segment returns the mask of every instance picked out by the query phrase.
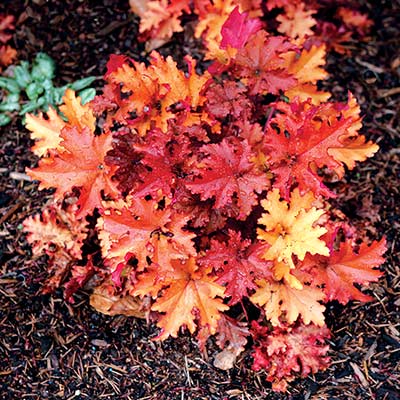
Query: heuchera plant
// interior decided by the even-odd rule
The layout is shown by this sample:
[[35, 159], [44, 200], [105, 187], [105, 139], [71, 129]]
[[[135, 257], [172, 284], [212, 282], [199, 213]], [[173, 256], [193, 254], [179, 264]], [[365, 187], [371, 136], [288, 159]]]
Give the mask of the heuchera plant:
[[113, 55], [108, 63], [103, 94], [84, 106], [71, 90], [67, 90], [61, 110], [67, 122], [50, 110], [47, 116], [31, 117], [29, 128], [36, 141], [33, 151], [41, 157], [38, 167], [28, 170], [29, 175], [40, 182], [40, 189], [55, 188], [53, 203], [39, 216], [30, 217], [23, 223], [35, 255], [47, 254], [52, 275], [45, 288], [46, 293], [63, 284], [66, 298], [72, 302], [74, 292], [80, 288], [92, 289], [91, 305], [108, 315], [122, 314], [143, 317], [155, 322], [160, 330], [156, 340], [176, 337], [183, 328], [196, 335], [201, 347], [212, 334], [222, 351], [216, 358], [216, 365], [229, 368], [244, 349], [249, 335], [253, 338], [254, 370], [265, 369], [274, 390], [285, 391], [290, 380], [326, 368], [329, 362], [326, 341], [330, 334], [324, 319], [325, 302], [336, 300], [345, 305], [349, 300], [368, 301], [370, 297], [359, 289], [382, 276], [377, 267], [384, 262], [385, 240], [361, 244], [354, 228], [333, 209], [328, 200], [336, 195], [325, 183], [334, 173], [339, 178], [357, 162], [373, 155], [379, 147], [358, 133], [361, 126], [360, 109], [351, 93], [346, 103], [328, 102], [329, 93], [318, 91], [317, 81], [324, 78], [325, 47], [313, 46], [307, 49], [285, 36], [271, 36], [263, 30], [261, 22], [234, 8], [222, 28], [215, 60], [207, 72], [199, 74], [194, 60], [187, 55], [185, 71], [179, 69], [171, 57], [164, 58], [156, 52], [151, 53], [149, 66], [120, 55]]

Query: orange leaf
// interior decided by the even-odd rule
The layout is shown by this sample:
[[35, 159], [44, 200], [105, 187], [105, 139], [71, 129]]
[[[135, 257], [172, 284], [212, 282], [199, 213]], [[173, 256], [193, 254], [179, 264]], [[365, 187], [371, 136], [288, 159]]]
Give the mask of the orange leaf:
[[364, 243], [361, 244], [359, 251], [355, 253], [350, 242], [341, 243], [339, 251], [334, 251], [329, 258], [319, 257], [307, 257], [304, 261], [302, 268], [311, 272], [314, 277], [313, 283], [319, 285], [323, 285], [328, 301], [336, 300], [345, 305], [349, 300], [370, 301], [371, 297], [362, 293], [359, 289], [354, 286], [354, 283], [365, 285], [371, 282], [377, 281], [380, 276], [382, 276], [382, 272], [374, 268], [382, 264], [384, 261], [383, 255], [387, 249], [385, 238], [380, 241], [375, 241], [369, 247]]
[[[322, 194], [330, 198], [333, 194], [322, 183], [322, 177], [318, 174], [317, 169], [326, 167], [334, 172], [341, 178], [344, 173], [342, 159], [350, 168], [357, 159], [363, 159], [377, 150], [377, 146], [369, 142], [367, 148], [356, 149], [363, 143], [363, 139], [358, 139], [353, 148], [351, 144], [357, 137], [357, 130], [360, 126], [359, 110], [354, 99], [350, 96], [347, 106], [340, 103], [325, 103], [315, 106], [310, 101], [300, 102], [295, 99], [289, 104], [282, 102], [276, 103], [276, 108], [281, 112], [273, 117], [267, 128], [266, 142], [266, 148], [268, 152], [270, 169], [275, 175], [274, 186], [279, 188], [282, 194], [287, 198], [291, 187], [296, 184], [302, 192], [311, 190], [316, 194]], [[286, 134], [278, 134], [283, 131]]]
[[74, 90], [67, 89], [63, 97], [64, 105], [60, 106], [60, 110], [67, 117], [68, 122], [63, 121], [61, 117], [57, 114], [56, 110], [49, 106], [46, 119], [41, 112], [38, 116], [31, 114], [26, 115], [26, 128], [31, 131], [31, 138], [37, 140], [32, 150], [36, 155], [41, 156], [46, 155], [49, 149], [56, 149], [60, 152], [65, 150], [61, 143], [62, 139], [60, 135], [62, 130], [66, 126], [79, 128], [80, 131], [85, 127], [94, 133], [96, 120], [89, 105], [82, 106], [80, 97], [76, 97]]
[[161, 46], [171, 38], [174, 32], [181, 32], [183, 29], [181, 25], [180, 16], [185, 12], [190, 13], [189, 3], [185, 0], [149, 0], [145, 1], [141, 0], [131, 0], [129, 1], [132, 11], [138, 15], [141, 19], [139, 28], [139, 32], [144, 34], [143, 38], [149, 38], [146, 42], [146, 50], [149, 51]]
[[148, 6], [147, 6], [149, 1], [147, 0], [129, 0], [129, 5], [131, 9], [132, 12], [136, 14], [141, 18], [143, 17], [144, 13], [148, 10]]
[[[150, 127], [156, 127], [165, 132], [168, 126], [168, 120], [178, 117], [171, 109], [172, 105], [179, 104], [183, 105], [183, 110], [179, 116], [181, 125], [189, 126], [202, 121], [213, 123], [205, 112], [200, 113], [192, 112], [205, 102], [205, 97], [200, 94], [202, 88], [211, 76], [207, 73], [201, 76], [195, 72], [195, 61], [189, 57], [186, 58], [189, 70], [188, 77], [179, 69], [171, 57], [164, 58], [156, 52], [151, 52], [151, 64], [148, 68], [142, 63], [133, 62], [133, 67], [123, 64], [109, 75], [111, 83], [124, 93], [124, 97], [116, 114], [112, 116], [110, 123], [115, 121], [129, 125], [138, 130], [140, 135], [144, 136]], [[131, 116], [134, 111], [136, 118]]]
[[214, 334], [217, 328], [220, 312], [228, 310], [228, 306], [224, 304], [221, 298], [224, 294], [224, 288], [215, 283], [215, 278], [209, 277], [207, 271], [203, 271], [197, 270], [194, 258], [190, 258], [184, 263], [177, 260], [172, 262], [176, 270], [175, 279], [171, 280], [170, 285], [152, 307], [152, 311], [157, 311], [165, 314], [159, 319], [158, 325], [162, 330], [157, 339], [164, 340], [169, 336], [176, 337], [180, 328], [185, 325], [192, 334], [196, 329], [196, 324], [200, 327], [207, 327], [211, 335]]
[[0, 47], [0, 66], [7, 66], [11, 64], [16, 57], [17, 53], [15, 49], [8, 45], [4, 45]]
[[173, 216], [170, 207], [162, 210], [157, 208], [157, 202], [153, 200], [148, 201], [136, 198], [128, 200], [128, 204], [123, 207], [105, 210], [98, 222], [99, 236], [101, 241], [103, 256], [115, 266], [119, 263], [124, 262], [129, 253], [138, 259], [138, 269], [143, 271], [148, 265], [147, 259], [149, 258], [156, 263], [160, 263], [160, 268], [168, 268], [171, 259], [183, 259], [195, 254], [192, 239], [194, 234], [181, 230], [188, 220], [183, 216]]
[[52, 255], [56, 255], [57, 252], [70, 254], [71, 259], [81, 259], [81, 247], [87, 235], [86, 222], [78, 221], [72, 213], [63, 210], [57, 206], [53, 206], [44, 210], [41, 215], [37, 214], [29, 217], [23, 221], [24, 230], [28, 232], [27, 239], [29, 243], [33, 245], [32, 249], [35, 256], [41, 256], [43, 252], [51, 249]]
[[102, 191], [113, 196], [118, 196], [119, 193], [111, 180], [112, 173], [110, 173], [109, 168], [104, 165], [104, 156], [111, 147], [111, 137], [106, 135], [96, 136], [86, 127], [80, 132], [76, 127], [65, 127], [60, 135], [63, 140], [61, 144], [63, 152], [55, 150], [51, 157], [45, 158], [40, 161], [38, 167], [34, 169], [27, 169], [28, 175], [33, 179], [40, 181], [39, 189], [50, 188], [56, 188], [55, 199], [63, 199], [64, 195], [69, 192], [74, 188], [80, 188], [80, 193], [77, 204], [80, 208], [77, 214], [80, 218], [85, 216], [93, 211], [97, 207], [102, 208]]
[[144, 269], [147, 264], [146, 257], [150, 255], [154, 250], [152, 232], [161, 231], [165, 231], [165, 226], [170, 219], [170, 211], [157, 209], [157, 203], [153, 200], [149, 201], [138, 199], [128, 199], [128, 203], [122, 207], [108, 209], [104, 211], [102, 216], [98, 221], [97, 227], [98, 227], [103, 256], [107, 259], [112, 261], [114, 265], [125, 261], [126, 254], [130, 253], [138, 259], [139, 263], [139, 269]]
[[[356, 161], [364, 161], [369, 157], [373, 156], [379, 149], [379, 146], [371, 141], [367, 142], [365, 136], [361, 135], [358, 135], [358, 131], [361, 129], [362, 125], [360, 114], [360, 108], [355, 97], [350, 92], [346, 108], [342, 112], [343, 118], [349, 118], [353, 121], [346, 134], [342, 139], [341, 147], [332, 147], [327, 150], [328, 154], [338, 161], [345, 164], [350, 170], [354, 168]], [[344, 168], [339, 166], [336, 171], [341, 178], [344, 174]]]
[[48, 263], [48, 270], [50, 277], [46, 281], [42, 290], [44, 294], [51, 292], [57, 288], [66, 277], [72, 266], [77, 260], [82, 258], [82, 246], [87, 234], [86, 221], [77, 220], [74, 213], [63, 209], [56, 204], [43, 211], [41, 215], [31, 216], [23, 221], [24, 231], [28, 233], [27, 240], [32, 246], [32, 250], [34, 257], [38, 257], [47, 254], [49, 258]]
[[368, 16], [359, 12], [359, 11], [344, 7], [340, 7], [337, 11], [337, 15], [343, 20], [344, 24], [351, 28], [356, 28], [359, 33], [363, 34], [367, 33], [369, 29], [373, 26], [374, 22], [368, 18]]
[[[344, 139], [342, 143], [344, 147], [333, 147], [328, 150], [328, 154], [334, 158], [334, 159], [343, 163], [351, 170], [355, 167], [357, 161], [365, 161], [369, 157], [373, 156], [379, 149], [379, 146], [371, 141], [366, 142], [366, 138], [362, 135], [356, 136], [356, 137]], [[345, 170], [338, 175], [342, 176]]]

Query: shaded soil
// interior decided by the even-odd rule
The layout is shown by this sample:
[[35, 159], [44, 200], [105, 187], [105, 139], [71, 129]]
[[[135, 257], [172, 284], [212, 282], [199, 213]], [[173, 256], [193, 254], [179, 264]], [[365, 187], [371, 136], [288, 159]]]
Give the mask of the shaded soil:
[[[51, 296], [40, 294], [40, 288], [46, 277], [44, 259], [32, 261], [30, 250], [21, 231], [21, 223], [26, 216], [39, 211], [48, 198], [48, 193], [37, 191], [37, 185], [22, 179], [16, 172], [23, 173], [25, 168], [35, 164], [36, 160], [29, 151], [30, 139], [19, 120], [0, 130], [0, 399], [258, 399], [400, 399], [400, 323], [399, 318], [400, 296], [400, 134], [399, 130], [400, 62], [400, 5], [398, 1], [381, 1], [379, 10], [374, 1], [362, 5], [376, 22], [371, 35], [365, 42], [352, 44], [352, 57], [330, 56], [328, 69], [332, 77], [325, 84], [337, 99], [343, 98], [349, 89], [355, 94], [365, 115], [363, 133], [380, 144], [381, 150], [375, 157], [361, 164], [342, 181], [330, 183], [339, 196], [334, 202], [369, 240], [386, 235], [389, 242], [384, 278], [369, 290], [375, 300], [367, 304], [353, 304], [343, 307], [333, 303], [327, 306], [327, 322], [333, 333], [331, 344], [332, 365], [327, 371], [293, 383], [287, 395], [272, 394], [263, 372], [252, 373], [250, 352], [243, 353], [233, 370], [226, 372], [215, 369], [211, 361], [217, 349], [210, 345], [207, 356], [200, 353], [193, 338], [183, 335], [179, 339], [157, 343], [150, 341], [157, 330], [143, 321], [122, 317], [108, 317], [94, 312], [88, 304], [86, 293], [79, 293], [75, 305], [65, 303], [60, 290]], [[88, 75], [102, 75], [109, 53], [124, 53], [138, 60], [147, 56], [136, 40], [137, 20], [129, 13], [127, 0], [80, 1], [7, 0], [1, 2], [0, 11], [15, 15], [18, 22], [13, 41], [20, 60], [32, 60], [38, 51], [44, 51], [54, 58], [58, 66], [57, 80], [60, 85]], [[197, 44], [191, 39], [189, 22], [185, 32], [178, 35], [174, 41], [160, 49], [163, 54], [172, 54], [176, 60], [181, 60], [186, 52], [199, 59]]]

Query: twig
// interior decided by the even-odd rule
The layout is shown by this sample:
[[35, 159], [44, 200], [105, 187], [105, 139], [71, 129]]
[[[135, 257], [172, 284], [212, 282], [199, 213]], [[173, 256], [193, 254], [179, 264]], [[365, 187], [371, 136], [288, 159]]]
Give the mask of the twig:
[[20, 203], [17, 203], [8, 210], [0, 219], [0, 224], [4, 223], [8, 218], [12, 215], [21, 207], [23, 203], [22, 202], [18, 202]]

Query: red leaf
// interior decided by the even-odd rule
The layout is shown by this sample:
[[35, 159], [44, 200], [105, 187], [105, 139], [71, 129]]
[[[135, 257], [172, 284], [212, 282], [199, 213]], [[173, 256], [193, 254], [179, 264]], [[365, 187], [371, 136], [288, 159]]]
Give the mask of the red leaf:
[[[254, 246], [251, 246], [251, 240], [243, 240], [240, 233], [235, 231], [229, 230], [229, 239], [227, 243], [222, 243], [216, 240], [211, 240], [211, 248], [206, 252], [205, 256], [199, 259], [198, 264], [211, 267], [215, 270], [218, 277], [217, 283], [226, 286], [226, 295], [231, 297], [228, 304], [232, 305], [241, 301], [243, 297], [247, 297], [251, 290], [257, 289], [257, 285], [254, 282], [255, 279], [267, 276], [269, 273], [269, 262], [262, 261], [261, 259], [257, 260], [257, 253]], [[260, 267], [261, 262], [264, 270], [264, 272]]]
[[184, 165], [188, 158], [190, 150], [189, 147], [189, 141], [184, 135], [180, 135], [176, 138], [171, 138], [171, 132], [164, 133], [157, 129], [149, 132], [142, 142], [134, 145], [134, 149], [144, 155], [140, 163], [145, 166], [140, 176], [142, 182], [134, 191], [135, 195], [141, 197], [148, 195], [155, 195], [161, 193], [169, 197], [176, 187], [176, 184], [179, 178], [184, 172]]
[[10, 30], [10, 31], [15, 29], [14, 23], [14, 16], [10, 15], [5, 15], [7, 16], [0, 16], [0, 41], [1, 43], [5, 43], [9, 41], [13, 35], [5, 33], [6, 30]]
[[206, 93], [206, 96], [208, 100], [207, 105], [207, 111], [216, 118], [222, 119], [228, 116], [247, 121], [251, 116], [252, 106], [248, 98], [245, 94], [247, 90], [244, 86], [239, 83], [230, 81], [226, 81], [222, 84], [217, 84], [217, 83], [210, 85]]
[[246, 323], [239, 322], [236, 320], [223, 314], [218, 322], [218, 333], [216, 342], [220, 349], [223, 349], [227, 347], [234, 349], [236, 357], [243, 351], [248, 340], [247, 339], [250, 333]]
[[375, 241], [369, 247], [364, 243], [362, 243], [358, 252], [354, 253], [351, 243], [348, 241], [341, 243], [339, 251], [333, 251], [331, 257], [307, 257], [302, 265], [302, 269], [310, 271], [314, 277], [313, 284], [322, 285], [328, 301], [337, 300], [342, 304], [346, 304], [349, 300], [369, 301], [373, 298], [364, 294], [354, 286], [354, 283], [366, 285], [370, 282], [377, 281], [382, 274], [381, 271], [374, 269], [380, 265], [385, 261], [382, 255], [387, 251], [385, 238], [380, 241]]
[[205, 154], [209, 156], [202, 161], [204, 168], [196, 168], [199, 178], [195, 178], [193, 182], [186, 185], [194, 193], [199, 193], [202, 200], [215, 197], [215, 207], [220, 208], [233, 203], [233, 196], [237, 195], [237, 202], [240, 209], [240, 214], [239, 219], [243, 219], [252, 212], [252, 208], [257, 202], [257, 198], [256, 193], [259, 193], [268, 187], [268, 180], [266, 174], [258, 171], [256, 167], [250, 160], [252, 154], [246, 142], [241, 142], [237, 140], [224, 139], [221, 143], [217, 144], [205, 145], [200, 150]]
[[228, 46], [238, 49], [242, 48], [251, 36], [262, 28], [262, 23], [257, 19], [248, 19], [248, 13], [245, 12], [241, 13], [239, 11], [239, 6], [236, 6], [227, 19], [223, 25], [221, 29], [222, 40], [220, 47], [224, 49]]
[[139, 138], [137, 134], [126, 128], [122, 128], [113, 135], [112, 144], [112, 149], [108, 151], [105, 157], [105, 161], [107, 165], [114, 166], [116, 170], [113, 177], [118, 183], [118, 188], [124, 196], [128, 195], [132, 189], [137, 187], [141, 182], [141, 174], [145, 173], [145, 168], [141, 161], [144, 155], [134, 149], [134, 145], [138, 142]]
[[111, 54], [106, 66], [107, 71], [105, 75], [104, 74], [104, 78], [106, 78], [115, 71], [128, 61], [129, 59], [127, 56], [123, 55], [115, 54]]
[[65, 284], [65, 290], [64, 295], [65, 299], [71, 303], [74, 303], [73, 295], [76, 291], [84, 286], [95, 273], [100, 271], [100, 269], [94, 266], [90, 257], [86, 265], [84, 266], [76, 266], [78, 265], [73, 266], [71, 270], [72, 274], [72, 278]]
[[317, 167], [321, 168], [325, 166], [333, 170], [341, 170], [341, 163], [329, 154], [329, 149], [345, 147], [340, 138], [344, 138], [354, 121], [350, 118], [343, 118], [329, 103], [314, 106], [309, 102], [298, 103], [294, 102], [290, 105], [283, 103], [277, 103], [276, 107], [280, 112], [271, 121], [267, 130], [266, 143], [266, 150], [269, 157], [271, 171], [277, 176], [273, 186], [279, 188], [281, 195], [287, 199], [292, 186], [297, 183], [300, 191], [304, 192], [311, 189], [316, 195], [320, 194], [331, 198], [334, 194], [322, 184], [322, 179], [317, 172]]
[[234, 64], [233, 68], [236, 74], [249, 86], [251, 95], [271, 93], [278, 94], [280, 90], [284, 91], [295, 85], [297, 81], [292, 75], [288, 73], [285, 65], [285, 61], [279, 56], [291, 50], [296, 50], [296, 47], [288, 41], [286, 37], [280, 36], [272, 37], [268, 37], [265, 31], [260, 31], [251, 37], [244, 47], [239, 50], [234, 60]]
[[265, 369], [267, 374], [267, 380], [271, 382], [273, 390], [282, 392], [286, 391], [287, 383], [295, 379], [297, 373], [304, 377], [311, 373], [315, 373], [319, 370], [326, 369], [330, 360], [326, 355], [329, 346], [323, 344], [330, 337], [330, 333], [326, 326], [321, 328], [311, 324], [306, 326], [300, 325], [294, 328], [275, 328], [271, 331], [266, 327], [261, 326], [257, 322], [253, 322], [251, 329], [254, 340], [254, 360], [253, 369], [257, 371], [261, 369]]

